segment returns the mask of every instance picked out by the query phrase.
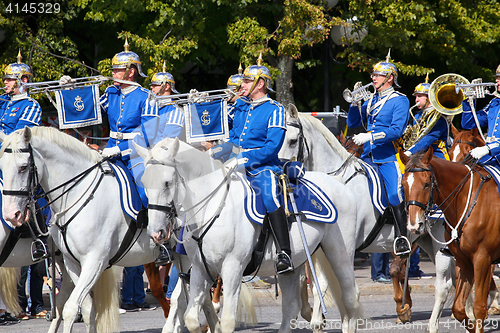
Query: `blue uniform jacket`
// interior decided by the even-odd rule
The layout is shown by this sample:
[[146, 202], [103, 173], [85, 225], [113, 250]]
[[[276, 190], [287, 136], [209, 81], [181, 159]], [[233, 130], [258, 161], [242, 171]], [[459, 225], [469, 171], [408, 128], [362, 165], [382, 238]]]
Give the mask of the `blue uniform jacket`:
[[[100, 99], [101, 109], [103, 114], [108, 116], [109, 125], [111, 131], [123, 133], [131, 133], [134, 131], [140, 131], [141, 124], [153, 118], [158, 116], [158, 109], [156, 103], [148, 103], [149, 90], [135, 86], [130, 86], [124, 89], [116, 86], [109, 86]], [[128, 148], [128, 140], [118, 140], [110, 138], [106, 147], [111, 147], [118, 146], [122, 152]]]
[[[361, 158], [367, 157], [371, 151], [373, 163], [383, 163], [396, 161], [397, 145], [397, 141], [403, 134], [409, 119], [409, 101], [406, 96], [389, 88], [382, 92], [377, 92], [361, 106], [361, 113], [357, 105], [351, 105], [348, 112], [347, 123], [348, 127], [357, 127], [365, 124], [367, 132], [371, 132], [373, 136], [373, 140], [365, 144], [363, 153]], [[370, 105], [370, 110], [367, 112], [368, 105]]]
[[232, 127], [230, 131], [229, 143], [244, 150], [236, 157], [239, 159], [243, 158], [248, 160], [244, 164], [245, 168], [250, 175], [255, 175], [260, 171], [266, 169], [270, 169], [279, 174], [283, 173], [278, 156], [278, 154], [284, 141], [286, 130], [286, 113], [282, 105], [266, 96], [249, 104], [239, 100], [235, 104], [229, 111], [232, 116]]
[[[434, 156], [449, 160], [447, 143], [449, 133], [447, 120], [441, 115], [437, 122], [427, 135], [426, 135], [415, 144], [407, 150], [414, 154], [427, 149], [428, 147], [432, 145], [434, 153]], [[415, 119], [418, 121], [421, 117], [424, 110], [422, 110], [415, 115]], [[428, 108], [430, 109], [426, 112], [430, 112], [434, 108]]]
[[[498, 164], [500, 161], [500, 98], [493, 98], [488, 104], [488, 105], [481, 110], [476, 110], [477, 117], [481, 127], [488, 126], [488, 132], [487, 145], [490, 149], [490, 153], [482, 158], [480, 162], [484, 163], [494, 158]], [[468, 100], [464, 100], [462, 103], [463, 109], [461, 125], [464, 129], [472, 129], [477, 127]]]
[[40, 125], [41, 121], [42, 113], [39, 103], [34, 99], [30, 98], [27, 93], [24, 93], [11, 96], [7, 94], [0, 96], [1, 99], [8, 100], [6, 101], [1, 101], [0, 108], [1, 119], [0, 117], [1, 130], [7, 135], [18, 129], [24, 128], [26, 126], [31, 127]]

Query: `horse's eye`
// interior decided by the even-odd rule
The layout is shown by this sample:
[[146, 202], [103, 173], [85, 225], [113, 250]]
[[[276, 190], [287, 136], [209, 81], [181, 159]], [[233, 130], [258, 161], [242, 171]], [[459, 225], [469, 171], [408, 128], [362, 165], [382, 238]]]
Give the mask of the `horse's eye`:
[[165, 188], [168, 188], [169, 186], [169, 182], [165, 182]]
[[21, 172], [25, 172], [28, 168], [28, 166], [26, 165], [24, 165], [20, 167], [19, 170]]
[[296, 144], [298, 140], [297, 139], [293, 139], [291, 140], [290, 141], [290, 145], [295, 145]]
[[430, 182], [426, 182], [423, 187], [425, 189], [429, 189], [431, 185]]

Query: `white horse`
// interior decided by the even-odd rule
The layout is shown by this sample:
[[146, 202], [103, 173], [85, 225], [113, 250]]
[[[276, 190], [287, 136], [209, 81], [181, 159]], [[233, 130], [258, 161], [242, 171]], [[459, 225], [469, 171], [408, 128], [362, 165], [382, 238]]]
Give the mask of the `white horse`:
[[[62, 251], [68, 275], [76, 286], [65, 304], [62, 314], [64, 321], [64, 332], [71, 332], [78, 309], [94, 286], [93, 295], [100, 324], [105, 325], [101, 331], [116, 331], [119, 327], [117, 279], [114, 275], [112, 269], [106, 270], [110, 259], [116, 254], [128, 229], [130, 218], [122, 212], [120, 202], [118, 184], [114, 176], [103, 172], [98, 166], [79, 181], [57, 189], [48, 195], [54, 217], [51, 221], [50, 233], [57, 247]], [[34, 165], [40, 185], [47, 192], [100, 162], [102, 158], [99, 153], [88, 148], [85, 144], [55, 129], [44, 127], [30, 128], [17, 131], [6, 138], [1, 151], [5, 190], [26, 190], [35, 184], [30, 177], [34, 174], [27, 171]], [[154, 244], [146, 233], [139, 230], [133, 235], [136, 240], [126, 254], [116, 264], [125, 267], [135, 266], [154, 261]], [[20, 195], [4, 196], [3, 214], [5, 219], [17, 226], [22, 224], [27, 218], [27, 209], [28, 197]], [[114, 287], [104, 287], [96, 291], [98, 281], [114, 283]], [[10, 148], [9, 153], [3, 152], [6, 148]], [[91, 332], [96, 331], [95, 327], [90, 327]], [[96, 297], [102, 298], [97, 303]]]
[[[345, 221], [338, 221], [349, 253], [353, 257], [356, 249], [361, 245], [372, 229], [380, 215], [372, 205], [367, 177], [359, 172], [362, 168], [358, 159], [348, 153], [322, 122], [311, 116], [298, 113], [296, 109], [290, 109], [287, 115], [288, 126], [284, 144], [280, 152], [280, 157], [290, 159], [295, 156], [304, 163], [307, 170], [321, 171], [343, 179], [349, 189], [357, 196], [357, 223], [342, 223]], [[444, 242], [444, 226], [439, 222], [434, 224], [431, 231], [432, 237], [428, 234], [421, 235], [415, 242], [429, 255], [432, 261], [436, 266], [435, 301], [428, 327], [428, 332], [437, 332], [441, 313], [449, 293], [454, 284], [454, 261], [450, 258], [443, 255], [439, 250], [443, 245], [438, 242]], [[373, 252], [377, 253], [392, 252], [393, 236], [393, 225], [385, 225], [371, 244], [361, 251], [369, 253]], [[313, 321], [320, 324], [321, 320], [318, 302], [314, 301]], [[403, 313], [402, 309], [397, 309], [399, 313]], [[348, 236], [354, 233], [354, 237], [350, 238]]]
[[[262, 227], [248, 221], [243, 210], [243, 186], [239, 180], [228, 176], [219, 162], [215, 161], [208, 155], [193, 148], [177, 139], [165, 139], [150, 150], [136, 146], [146, 165], [142, 181], [145, 186], [150, 203], [167, 210], [171, 208], [172, 200], [178, 209], [181, 204], [186, 216], [187, 231], [184, 235], [186, 250], [193, 264], [191, 275], [191, 290], [185, 317], [186, 325], [191, 332], [199, 332], [198, 312], [214, 276], [220, 275], [224, 282], [224, 306], [219, 329], [223, 332], [231, 332], [235, 331], [236, 304], [240, 290], [243, 271], [251, 258], [252, 250]], [[311, 252], [321, 245], [335, 274], [341, 289], [341, 298], [338, 302], [344, 325], [343, 332], [355, 331], [356, 320], [360, 314], [357, 285], [354, 277], [353, 262], [347, 259], [347, 253], [337, 224], [304, 223], [304, 231]], [[301, 307], [301, 296], [299, 290], [299, 278], [306, 256], [296, 224], [293, 224], [290, 233], [293, 261], [296, 268], [294, 272], [278, 276], [283, 295], [283, 316], [279, 332], [291, 332], [290, 320], [295, 319]], [[338, 220], [345, 220], [352, 224], [356, 217], [354, 198], [342, 184], [321, 173], [307, 173], [306, 178], [322, 186], [323, 191], [333, 200], [338, 212]], [[155, 241], [161, 241], [169, 234], [165, 210], [150, 209], [148, 231]], [[275, 245], [270, 242], [267, 246], [263, 262], [258, 275], [265, 276], [275, 275], [273, 254]]]

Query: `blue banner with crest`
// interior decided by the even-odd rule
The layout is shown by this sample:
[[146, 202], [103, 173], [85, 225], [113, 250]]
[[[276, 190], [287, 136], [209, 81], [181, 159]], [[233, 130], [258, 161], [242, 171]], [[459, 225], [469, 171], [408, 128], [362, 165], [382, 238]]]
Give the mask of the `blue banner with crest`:
[[227, 103], [223, 100], [219, 100], [217, 101], [199, 103], [193, 103], [184, 105], [186, 138], [187, 143], [202, 142], [202, 141], [221, 140], [227, 139], [229, 135], [227, 113]]
[[90, 85], [85, 87], [68, 90], [60, 90], [55, 92], [59, 123], [59, 128], [62, 129], [83, 127], [102, 123], [99, 101], [99, 85]]

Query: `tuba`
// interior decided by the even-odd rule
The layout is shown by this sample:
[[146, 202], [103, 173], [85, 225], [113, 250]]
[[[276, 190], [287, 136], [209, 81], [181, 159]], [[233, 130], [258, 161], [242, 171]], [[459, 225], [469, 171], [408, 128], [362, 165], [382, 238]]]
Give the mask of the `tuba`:
[[[461, 75], [455, 74], [444, 74], [435, 79], [430, 86], [428, 94], [428, 98], [434, 110], [428, 111], [412, 126], [407, 127], [401, 138], [403, 149], [407, 150], [428, 134], [438, 121], [442, 114], [449, 116], [453, 116], [462, 112], [462, 102], [465, 96], [462, 86], [469, 85], [469, 81]], [[410, 109], [410, 113], [413, 108], [417, 106], [417, 104]]]

